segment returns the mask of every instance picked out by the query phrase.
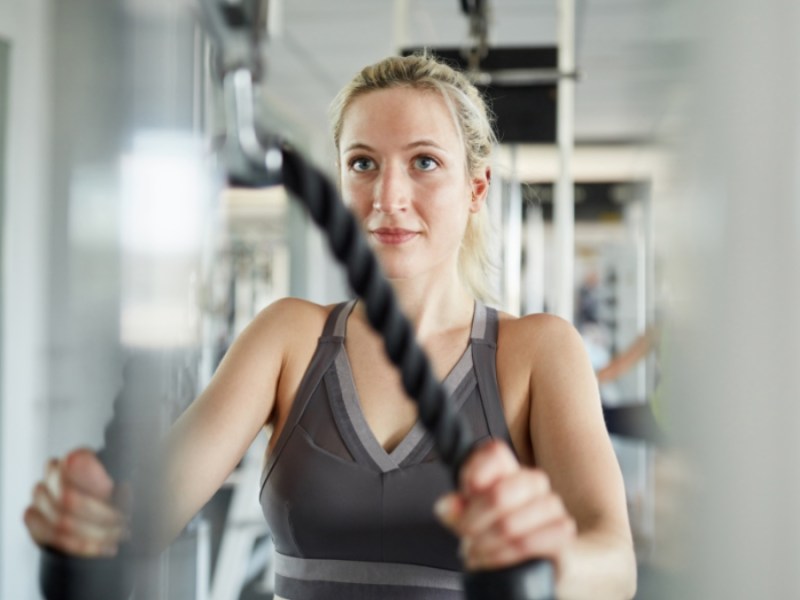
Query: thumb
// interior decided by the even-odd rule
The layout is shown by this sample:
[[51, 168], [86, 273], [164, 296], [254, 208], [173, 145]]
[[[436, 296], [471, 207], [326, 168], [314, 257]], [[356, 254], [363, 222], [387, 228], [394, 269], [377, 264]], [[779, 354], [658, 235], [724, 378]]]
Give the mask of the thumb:
[[439, 498], [434, 505], [434, 512], [442, 524], [452, 529], [456, 527], [465, 509], [465, 502], [462, 496], [456, 492], [452, 492]]
[[110, 500], [114, 487], [114, 483], [95, 453], [88, 449], [78, 449], [69, 453], [64, 460], [64, 479], [66, 484], [74, 486], [87, 494], [103, 500]]

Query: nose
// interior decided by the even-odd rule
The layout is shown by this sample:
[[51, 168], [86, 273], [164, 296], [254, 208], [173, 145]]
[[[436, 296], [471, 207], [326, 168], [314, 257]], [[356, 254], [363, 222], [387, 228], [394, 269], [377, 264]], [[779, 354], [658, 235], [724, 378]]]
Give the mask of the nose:
[[396, 166], [386, 165], [375, 182], [373, 205], [374, 210], [388, 214], [399, 212], [407, 208], [411, 199], [411, 188], [409, 178], [405, 170]]

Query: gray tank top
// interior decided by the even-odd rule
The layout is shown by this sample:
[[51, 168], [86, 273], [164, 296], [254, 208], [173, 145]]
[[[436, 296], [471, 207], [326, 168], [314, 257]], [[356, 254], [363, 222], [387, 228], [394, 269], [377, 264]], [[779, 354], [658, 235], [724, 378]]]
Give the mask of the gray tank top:
[[[292, 600], [338, 600], [342, 599], [385, 600], [454, 600], [463, 598], [456, 538], [436, 521], [432, 507], [436, 499], [452, 489], [449, 473], [439, 460], [432, 439], [419, 421], [391, 452], [386, 452], [371, 432], [362, 412], [344, 344], [347, 320], [356, 302], [339, 304], [330, 314], [315, 353], [301, 383], [285, 425], [266, 464], [262, 478], [260, 501], [275, 542], [276, 595]], [[476, 302], [469, 345], [442, 384], [465, 416], [476, 440], [492, 437], [510, 441], [497, 388], [496, 369], [497, 312]]]

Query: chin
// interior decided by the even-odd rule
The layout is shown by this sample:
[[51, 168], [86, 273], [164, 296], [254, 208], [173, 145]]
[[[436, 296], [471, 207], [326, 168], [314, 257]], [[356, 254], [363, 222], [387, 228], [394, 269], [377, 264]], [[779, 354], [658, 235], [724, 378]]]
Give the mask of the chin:
[[405, 258], [401, 259], [397, 257], [387, 257], [383, 256], [379, 253], [377, 253], [379, 263], [382, 271], [385, 277], [390, 280], [403, 280], [410, 279], [419, 274], [420, 269], [418, 264]]
[[387, 279], [393, 282], [397, 281], [398, 282], [412, 279], [420, 273], [410, 268], [401, 268], [397, 267], [393, 268], [387, 268], [387, 266], [382, 264], [382, 271]]

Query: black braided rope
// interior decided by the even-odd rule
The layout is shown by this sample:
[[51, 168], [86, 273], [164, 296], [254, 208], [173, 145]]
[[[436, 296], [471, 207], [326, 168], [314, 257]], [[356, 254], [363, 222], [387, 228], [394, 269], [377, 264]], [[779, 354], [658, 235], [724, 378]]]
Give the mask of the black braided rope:
[[471, 448], [472, 441], [465, 418], [456, 412], [442, 385], [434, 375], [429, 361], [415, 339], [411, 325], [400, 309], [395, 295], [368, 245], [354, 216], [344, 205], [337, 189], [324, 174], [291, 149], [284, 147], [283, 152], [283, 185], [307, 208], [312, 219], [326, 234], [331, 251], [345, 268], [350, 286], [363, 301], [370, 324], [383, 338], [387, 354], [401, 374], [403, 386], [408, 396], [417, 401], [420, 420], [433, 435], [437, 449], [442, 459], [450, 468], [456, 485], [461, 464]]
[[115, 483], [127, 480], [131, 473], [129, 463], [132, 458], [130, 455], [131, 449], [130, 437], [133, 433], [130, 421], [123, 416], [130, 409], [124, 391], [120, 391], [115, 398], [112, 409], [112, 417], [105, 427], [103, 435], [103, 444], [96, 455], [105, 468], [111, 478]]

